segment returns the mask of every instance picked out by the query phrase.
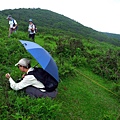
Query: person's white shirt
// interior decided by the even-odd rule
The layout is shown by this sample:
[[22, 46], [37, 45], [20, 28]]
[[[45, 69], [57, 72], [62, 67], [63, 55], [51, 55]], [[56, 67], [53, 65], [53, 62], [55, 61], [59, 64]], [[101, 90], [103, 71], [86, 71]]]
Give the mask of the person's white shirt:
[[[29, 34], [35, 34], [35, 25], [33, 24], [29, 24], [28, 28]], [[33, 29], [34, 29], [34, 31], [30, 30]]]
[[[22, 80], [18, 83], [15, 82], [11, 77], [9, 78], [10, 86], [12, 89], [18, 91], [16, 90], [20, 90], [26, 87], [31, 85], [37, 88], [38, 88], [43, 92], [45, 92], [45, 90], [44, 89], [40, 89], [41, 88], [45, 88], [45, 86], [32, 75], [27, 75], [22, 79], [24, 80]], [[34, 68], [30, 68], [27, 73], [34, 70]]]
[[14, 19], [10, 20], [9, 21], [10, 28], [11, 28], [15, 27], [13, 25], [15, 24], [13, 23], [17, 24], [16, 20]]

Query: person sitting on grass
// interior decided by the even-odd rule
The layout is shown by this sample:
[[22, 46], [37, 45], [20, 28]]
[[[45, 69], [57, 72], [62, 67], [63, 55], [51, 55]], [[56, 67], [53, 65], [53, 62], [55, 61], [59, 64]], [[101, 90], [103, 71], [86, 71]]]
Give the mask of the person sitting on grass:
[[19, 60], [19, 62], [14, 65], [17, 66], [20, 71], [26, 73], [22, 75], [22, 80], [18, 82], [15, 82], [12, 78], [10, 74], [8, 73], [5, 75], [7, 79], [9, 79], [10, 86], [12, 89], [17, 91], [18, 90], [23, 90], [27, 93], [26, 94], [32, 97], [38, 98], [39, 97], [44, 97], [44, 98], [46, 97], [55, 98], [57, 94], [57, 90], [54, 90], [50, 92], [48, 92], [44, 89], [42, 89], [46, 87], [42, 84], [44, 83], [42, 83], [36, 79], [34, 75], [29, 75], [29, 72], [33, 71], [35, 69], [31, 67], [30, 60], [26, 58], [23, 58]]

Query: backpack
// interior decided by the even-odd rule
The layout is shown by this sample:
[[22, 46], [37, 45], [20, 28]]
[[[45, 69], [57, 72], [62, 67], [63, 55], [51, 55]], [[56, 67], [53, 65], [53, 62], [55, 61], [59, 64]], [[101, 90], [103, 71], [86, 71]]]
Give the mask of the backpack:
[[13, 19], [13, 28], [15, 25], [15, 23]]
[[47, 92], [51, 92], [55, 90], [58, 86], [58, 81], [54, 78], [48, 73], [44, 70], [41, 68], [34, 68], [34, 70], [29, 72], [28, 71], [28, 75], [34, 75], [35, 78], [42, 83], [44, 83], [42, 84], [46, 87], [45, 88], [41, 88], [41, 89], [45, 89]]
[[13, 27], [17, 26], [16, 27], [15, 29], [17, 30], [18, 29], [18, 25], [16, 26], [13, 18]]
[[37, 29], [36, 25], [34, 23], [35, 27], [35, 33], [39, 32], [37, 30]]
[[[37, 33], [37, 28], [35, 24], [34, 23], [35, 28], [35, 33]], [[34, 30], [32, 31], [33, 33], [34, 31]], [[33, 24], [32, 27], [33, 29]]]

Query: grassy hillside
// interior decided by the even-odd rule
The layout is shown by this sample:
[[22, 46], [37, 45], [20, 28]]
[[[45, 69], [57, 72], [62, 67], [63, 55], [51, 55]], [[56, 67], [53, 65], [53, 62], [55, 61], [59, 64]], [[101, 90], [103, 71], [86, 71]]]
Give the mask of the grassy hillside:
[[[57, 13], [52, 12], [52, 11], [40, 9], [15, 9], [13, 10], [6, 10], [0, 11], [0, 16], [1, 26], [2, 28], [3, 24], [7, 26], [7, 19], [5, 22], [6, 16], [8, 16], [10, 14], [18, 21], [19, 29], [22, 30], [26, 31], [27, 30], [28, 22], [29, 18], [32, 18], [34, 22], [37, 26], [38, 27], [40, 32], [46, 31], [50, 32], [50, 28], [51, 30], [51, 32], [55, 34], [56, 32], [55, 28], [56, 29], [61, 31], [61, 30], [65, 32], [65, 34], [72, 34], [76, 36], [82, 36], [85, 37], [94, 39], [102, 42], [106, 42], [111, 43], [115, 45], [120, 46], [120, 40], [118, 36], [117, 38], [113, 36], [112, 37], [105, 34], [101, 32], [96, 31], [91, 28], [89, 28], [71, 19]], [[77, 35], [76, 34], [77, 32]]]
[[[6, 72], [10, 72], [14, 79], [17, 80], [22, 75], [14, 65], [21, 57], [29, 57], [32, 61], [32, 65], [36, 65], [36, 61], [26, 52], [23, 47], [18, 40], [22, 37], [26, 38], [27, 34], [22, 32], [17, 32], [17, 34], [13, 35], [10, 39], [3, 37], [0, 42], [2, 48], [1, 51], [1, 70], [0, 77], [1, 81], [0, 86], [0, 90], [1, 98], [0, 103], [2, 107], [0, 109], [1, 113], [0, 118], [18, 120], [16, 119], [29, 120], [34, 120], [39, 119], [44, 120], [48, 119], [53, 120], [95, 120], [107, 120], [105, 119], [112, 120], [119, 120], [120, 116], [119, 111], [120, 113], [119, 96], [120, 94], [118, 84], [113, 81], [110, 81], [104, 78], [104, 79], [99, 76], [94, 74], [89, 68], [88, 70], [88, 65], [83, 57], [78, 58], [79, 62], [75, 63], [77, 59], [69, 57], [68, 61], [68, 54], [69, 52], [61, 51], [65, 54], [65, 58], [62, 54], [56, 54], [55, 49], [56, 45], [55, 42], [63, 38], [61, 38], [47, 34], [41, 35], [36, 35], [36, 39], [35, 41], [49, 51], [52, 55], [57, 63], [59, 69], [60, 81], [58, 89], [59, 92], [57, 97], [55, 100], [45, 99], [33, 99], [25, 96], [21, 92], [17, 92], [13, 91], [9, 88], [9, 84], [7, 80], [6, 80], [4, 76]], [[68, 47], [66, 43], [66, 49], [68, 51]], [[86, 43], [86, 47], [90, 47]], [[102, 88], [103, 85], [106, 89]], [[106, 48], [106, 50], [110, 47]]]
[[[29, 18], [27, 15], [19, 19], [23, 19], [17, 32], [8, 39], [8, 33], [7, 24], [5, 18], [8, 14], [12, 14], [14, 17], [13, 11], [19, 12], [22, 11], [21, 14], [15, 14], [17, 18], [17, 16], [21, 16], [23, 13], [23, 11], [28, 11], [31, 13], [31, 9], [20, 9], [18, 10], [7, 10], [0, 13], [1, 23], [6, 23], [0, 27], [0, 51], [1, 49], [0, 56], [1, 56], [0, 63], [0, 80], [1, 78], [0, 87], [0, 93], [1, 97], [0, 102], [0, 118], [8, 120], [52, 120], [120, 120], [120, 104], [119, 106], [120, 98], [120, 63], [120, 48], [112, 44], [104, 42], [100, 42], [93, 38], [86, 35], [80, 35], [76, 33], [65, 31], [65, 29], [51, 28], [51, 24], [46, 23], [45, 18], [44, 21], [46, 25], [42, 27], [38, 25], [39, 30], [35, 38], [35, 42], [39, 44], [47, 50], [52, 55], [58, 66], [59, 71], [60, 81], [58, 89], [58, 95], [56, 99], [52, 100], [48, 98], [46, 99], [38, 99], [30, 98], [24, 95], [22, 91], [17, 92], [10, 89], [8, 80], [5, 77], [5, 73], [9, 72], [13, 77], [16, 80], [20, 78], [22, 73], [13, 65], [21, 58], [24, 57], [30, 58], [33, 66], [37, 63], [35, 60], [24, 48], [19, 41], [19, 39], [32, 41], [28, 38], [28, 34], [26, 30], [28, 24], [27, 22]], [[42, 10], [47, 14], [53, 13], [50, 11]], [[39, 13], [41, 9], [35, 9]], [[21, 25], [25, 24], [25, 28]], [[50, 17], [49, 21], [51, 21], [52, 18]], [[36, 24], [38, 19], [35, 20]], [[24, 17], [27, 19], [24, 21]], [[68, 18], [70, 21], [73, 21]], [[59, 15], [55, 13], [55, 15]], [[72, 22], [75, 23], [75, 21]]]
[[[85, 77], [80, 74], [78, 76], [69, 78], [69, 81], [66, 77], [63, 82], [61, 82], [59, 89], [59, 94], [57, 98], [57, 100], [61, 102], [62, 100], [62, 107], [61, 118], [60, 120], [64, 119], [65, 120], [119, 120], [120, 118], [120, 106], [118, 101], [116, 98], [116, 96], [107, 91], [97, 84], [96, 84], [90, 80], [91, 79], [110, 90], [113, 85], [113, 83], [103, 81], [101, 78], [93, 74], [93, 73], [86, 69], [82, 69], [82, 67], [79, 71], [83, 74], [88, 77], [88, 78]], [[90, 79], [88, 79], [89, 77]]]

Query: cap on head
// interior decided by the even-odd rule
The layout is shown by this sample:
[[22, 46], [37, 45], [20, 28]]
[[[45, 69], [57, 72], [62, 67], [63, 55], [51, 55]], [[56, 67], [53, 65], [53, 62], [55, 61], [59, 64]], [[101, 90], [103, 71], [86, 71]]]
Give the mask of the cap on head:
[[16, 66], [20, 65], [25, 67], [28, 68], [30, 64], [30, 60], [27, 59], [27, 58], [23, 58], [19, 60], [18, 63], [15, 64], [15, 66]]
[[29, 19], [29, 22], [32, 22], [32, 19]]
[[10, 15], [8, 15], [6, 19], [11, 19], [13, 17]]

